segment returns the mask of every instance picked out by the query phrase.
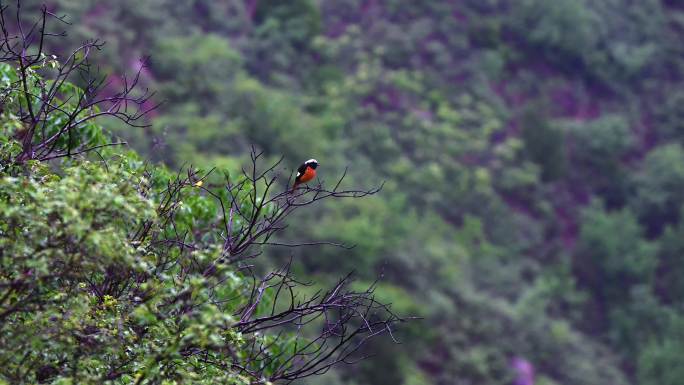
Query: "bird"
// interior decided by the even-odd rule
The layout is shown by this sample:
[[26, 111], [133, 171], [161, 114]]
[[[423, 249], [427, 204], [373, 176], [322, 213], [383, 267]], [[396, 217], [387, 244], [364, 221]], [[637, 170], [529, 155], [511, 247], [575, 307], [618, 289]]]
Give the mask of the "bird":
[[306, 161], [298, 168], [294, 183], [291, 192], [294, 192], [297, 187], [301, 184], [308, 182], [316, 177], [316, 169], [320, 163], [315, 159], [310, 159]]

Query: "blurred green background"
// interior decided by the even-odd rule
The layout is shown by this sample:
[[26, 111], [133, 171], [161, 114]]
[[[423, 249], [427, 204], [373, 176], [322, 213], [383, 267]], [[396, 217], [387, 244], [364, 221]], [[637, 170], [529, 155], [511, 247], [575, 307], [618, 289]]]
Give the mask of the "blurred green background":
[[[138, 1], [50, 0], [48, 8], [71, 19], [68, 38], [52, 41], [51, 51], [64, 53], [85, 39], [100, 38], [108, 43], [95, 62], [104, 73], [135, 73], [141, 57], [151, 57], [142, 80], [164, 104], [150, 115], [152, 127], [144, 129], [108, 125], [146, 157], [178, 169], [183, 164], [240, 169], [253, 144], [274, 160], [285, 156], [284, 177], [303, 160], [314, 157], [320, 161], [319, 178], [330, 184], [348, 167], [347, 186], [373, 187], [385, 181], [383, 192], [371, 198], [314, 206], [297, 215], [284, 236], [295, 241], [327, 240], [357, 245], [352, 251], [331, 247], [271, 250], [268, 259], [275, 266], [294, 253], [298, 275], [330, 282], [352, 270], [368, 283], [383, 275], [378, 294], [402, 314], [422, 317], [397, 333], [402, 345], [383, 338], [365, 349], [371, 358], [357, 365], [338, 367], [324, 376], [307, 380], [308, 384], [608, 385], [612, 384], [679, 385], [684, 381], [684, 223], [681, 218], [684, 188], [684, 3], [677, 0], [423, 0], [150, 0]], [[38, 13], [42, 0], [21, 0], [27, 20]]]

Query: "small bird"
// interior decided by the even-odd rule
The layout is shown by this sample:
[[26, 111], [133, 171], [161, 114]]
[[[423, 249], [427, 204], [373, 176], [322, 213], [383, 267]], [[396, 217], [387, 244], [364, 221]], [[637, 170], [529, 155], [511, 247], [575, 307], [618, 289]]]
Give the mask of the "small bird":
[[310, 159], [306, 161], [298, 168], [295, 180], [291, 192], [294, 192], [295, 190], [300, 184], [308, 182], [316, 177], [316, 169], [318, 166], [318, 161], [314, 159]]

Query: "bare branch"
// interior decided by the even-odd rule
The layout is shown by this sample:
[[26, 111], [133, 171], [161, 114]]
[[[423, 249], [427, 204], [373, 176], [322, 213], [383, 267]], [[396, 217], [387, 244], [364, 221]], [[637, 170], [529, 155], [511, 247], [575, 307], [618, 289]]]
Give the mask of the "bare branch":
[[[18, 84], [2, 92], [15, 94], [18, 100], [19, 118], [26, 129], [21, 138], [22, 150], [13, 161], [18, 164], [32, 159], [44, 160], [83, 154], [100, 147], [105, 143], [89, 143], [83, 134], [87, 122], [102, 117], [112, 117], [132, 126], [139, 127], [148, 126], [142, 119], [160, 104], [151, 102], [155, 94], [147, 90], [139, 90], [140, 76], [146, 65], [145, 60], [132, 78], [122, 77], [122, 90], [112, 91], [111, 82], [90, 64], [90, 54], [102, 48], [103, 44], [100, 40], [86, 41], [68, 55], [61, 63], [57, 63], [56, 57], [48, 57], [44, 52], [47, 38], [64, 36], [64, 31], [52, 32], [48, 30], [51, 24], [68, 25], [66, 18], [50, 12], [43, 5], [39, 18], [29, 25], [25, 25], [21, 18], [21, 4], [19, 0], [14, 7], [14, 18], [7, 18], [10, 6], [0, 4], [0, 61], [10, 63], [16, 67], [19, 78]], [[77, 100], [72, 100], [72, 92], [64, 92], [64, 87], [76, 81], [84, 85], [78, 93]], [[61, 127], [48, 126], [49, 117], [62, 115]], [[48, 80], [42, 81], [35, 73], [39, 69]], [[16, 35], [9, 31], [17, 31]]]

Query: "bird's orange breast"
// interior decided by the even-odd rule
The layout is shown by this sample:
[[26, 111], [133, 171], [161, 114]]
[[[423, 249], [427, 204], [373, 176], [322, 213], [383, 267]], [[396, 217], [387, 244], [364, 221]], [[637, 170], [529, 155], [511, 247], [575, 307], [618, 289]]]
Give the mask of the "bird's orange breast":
[[303, 175], [300, 176], [299, 180], [301, 183], [305, 183], [315, 178], [316, 174], [316, 170], [310, 167], [307, 167]]

